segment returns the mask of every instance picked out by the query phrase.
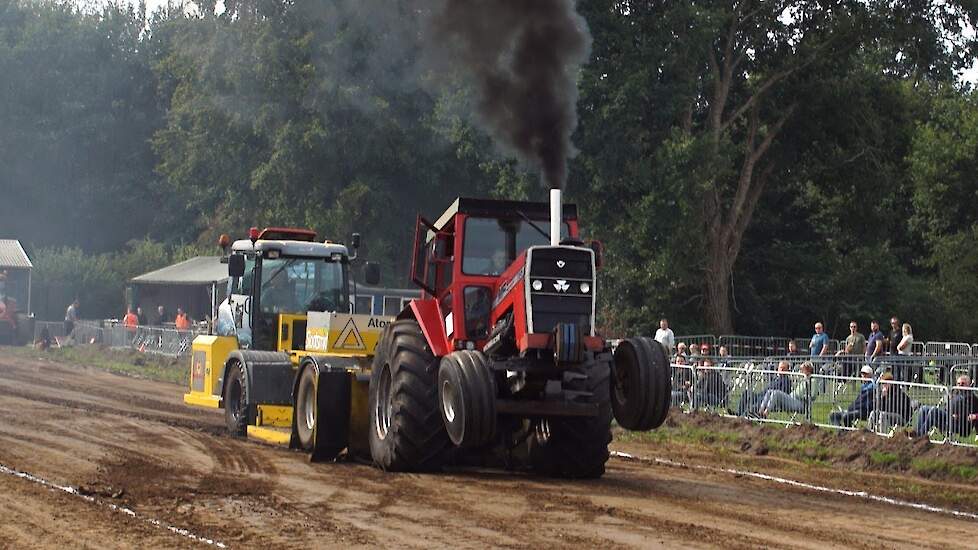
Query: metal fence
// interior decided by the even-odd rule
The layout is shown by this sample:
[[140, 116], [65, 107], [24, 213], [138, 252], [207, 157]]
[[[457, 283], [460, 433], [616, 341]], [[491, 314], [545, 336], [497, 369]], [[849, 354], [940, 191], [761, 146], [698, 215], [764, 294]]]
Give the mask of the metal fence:
[[[731, 356], [742, 357], [772, 356], [787, 353], [789, 341], [794, 341], [799, 352], [805, 354], [809, 352], [810, 338], [793, 338], [765, 336], [724, 335], [718, 336], [704, 334], [675, 336], [675, 341], [690, 344], [709, 344], [713, 348], [720, 346], [726, 346]], [[971, 344], [960, 342], [944, 342], [940, 341], [926, 342], [916, 341], [911, 344], [911, 356], [939, 356], [978, 357], [978, 344]], [[827, 353], [834, 354], [844, 348], [845, 340], [830, 339], [826, 347]]]
[[[779, 358], [759, 358], [741, 362], [735, 366], [672, 365], [672, 404], [684, 411], [701, 410], [724, 416], [788, 425], [809, 424], [836, 430], [866, 430], [889, 438], [899, 431], [930, 437], [931, 442], [978, 447], [978, 388], [851, 376], [832, 373], [807, 375], [796, 370], [774, 370]], [[836, 363], [827, 362], [813, 367], [832, 368]]]
[[143, 326], [129, 327], [117, 325], [103, 326], [90, 322], [77, 322], [70, 336], [65, 333], [64, 322], [36, 322], [34, 340], [40, 341], [46, 331], [53, 345], [58, 346], [73, 344], [91, 344], [120, 349], [129, 348], [144, 352], [172, 356], [184, 356], [190, 353], [193, 339], [203, 331], [199, 330], [177, 330], [172, 328]]

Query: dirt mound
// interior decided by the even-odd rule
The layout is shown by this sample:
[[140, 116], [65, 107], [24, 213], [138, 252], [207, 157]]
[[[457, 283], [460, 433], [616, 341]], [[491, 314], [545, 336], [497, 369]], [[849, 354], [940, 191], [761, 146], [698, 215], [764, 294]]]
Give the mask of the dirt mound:
[[810, 425], [789, 426], [755, 423], [746, 420], [721, 417], [698, 411], [687, 414], [673, 410], [664, 426], [666, 439], [672, 437], [720, 447], [732, 452], [763, 456], [769, 454], [816, 464], [823, 464], [863, 471], [896, 472], [908, 473], [931, 479], [955, 481], [970, 481], [978, 478], [978, 449], [948, 445], [933, 444], [925, 437], [910, 438], [905, 432], [897, 432], [891, 437], [882, 437], [866, 431], [833, 430]]

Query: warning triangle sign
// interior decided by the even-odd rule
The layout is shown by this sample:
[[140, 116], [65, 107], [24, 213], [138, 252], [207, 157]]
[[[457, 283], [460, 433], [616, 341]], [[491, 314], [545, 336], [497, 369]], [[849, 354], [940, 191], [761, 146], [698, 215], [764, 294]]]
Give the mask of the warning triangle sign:
[[366, 349], [363, 339], [352, 317], [351, 317], [346, 324], [334, 343], [334, 349], [358, 350], [362, 350]]

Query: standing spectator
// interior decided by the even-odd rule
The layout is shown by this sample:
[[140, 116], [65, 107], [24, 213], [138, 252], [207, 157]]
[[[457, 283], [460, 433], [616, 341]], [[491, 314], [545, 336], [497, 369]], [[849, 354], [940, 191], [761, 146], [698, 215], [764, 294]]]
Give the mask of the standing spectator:
[[828, 336], [824, 332], [824, 328], [822, 322], [816, 322], [814, 326], [815, 330], [815, 333], [812, 338], [809, 346], [812, 357], [821, 356], [826, 354], [828, 350], [827, 344], [829, 340]]
[[864, 355], [867, 344], [866, 338], [858, 330], [858, 324], [855, 320], [851, 321], [849, 326], [850, 330], [850, 334], [846, 339], [845, 344], [844, 353], [848, 355]]
[[[952, 390], [950, 399], [945, 410], [943, 402], [936, 406], [923, 406], [920, 411], [914, 433], [919, 436], [926, 436], [931, 429], [935, 428], [948, 435], [957, 435], [963, 437], [967, 437], [973, 427], [978, 427], [978, 394], [971, 389], [971, 378], [966, 375], [960, 375], [956, 382], [956, 387]], [[952, 415], [948, 419], [947, 409]]]
[[175, 328], [178, 330], [190, 330], [190, 322], [188, 317], [182, 309], [178, 307], [177, 312], [175, 319]]
[[157, 309], [157, 313], [156, 324], [161, 326], [165, 324], [169, 319], [166, 313], [166, 311], [163, 305], [159, 305]]
[[894, 376], [890, 373], [883, 373], [879, 380], [879, 399], [869, 417], [868, 421], [870, 429], [878, 433], [888, 433], [895, 427], [907, 424], [913, 411], [912, 401], [908, 394], [898, 385], [893, 384]]
[[866, 346], [866, 339], [858, 330], [858, 326], [857, 322], [853, 320], [849, 324], [850, 331], [850, 335], [846, 338], [844, 348], [837, 352], [835, 356], [846, 356], [842, 359], [843, 365], [843, 374], [850, 377], [855, 371], [858, 365], [858, 360], [851, 356], [864, 355]]
[[71, 336], [75, 326], [75, 324], [78, 320], [78, 310], [80, 306], [80, 301], [76, 298], [67, 308], [64, 320], [64, 326], [66, 338]]
[[139, 323], [137, 314], [133, 311], [132, 307], [129, 307], [126, 314], [123, 319], [123, 324], [130, 332], [134, 332]]
[[829, 416], [830, 423], [837, 426], [851, 427], [856, 420], [863, 420], [867, 419], [873, 407], [874, 400], [875, 384], [872, 378], [873, 370], [870, 366], [866, 365], [859, 371], [864, 381], [857, 396], [849, 407], [844, 411], [832, 411]]
[[913, 336], [911, 324], [905, 322], [902, 326], [902, 337], [897, 346], [897, 351], [899, 355], [911, 355], [912, 351]]
[[688, 360], [690, 365], [699, 365], [700, 359], [701, 359], [700, 352], [700, 348], [699, 344], [693, 343], [689, 345], [689, 353]]
[[709, 343], [704, 343], [700, 345], [700, 355], [705, 359], [709, 357], [711, 352], [711, 348]]
[[654, 339], [666, 347], [668, 354], [672, 354], [675, 350], [675, 336], [673, 331], [669, 328], [667, 319], [661, 318], [659, 325], [659, 329], [656, 331]]
[[871, 332], [866, 346], [865, 355], [868, 363], [872, 364], [876, 363], [883, 354], [885, 350], [884, 345], [885, 338], [880, 329], [878, 320], [874, 319], [871, 322]]
[[898, 351], [897, 347], [902, 339], [902, 332], [900, 322], [897, 317], [891, 317], [890, 324], [891, 329], [886, 344], [889, 355], [898, 355]]
[[138, 321], [138, 325], [142, 326], [147, 325], [147, 321], [146, 316], [140, 306], [137, 306], [136, 313]]

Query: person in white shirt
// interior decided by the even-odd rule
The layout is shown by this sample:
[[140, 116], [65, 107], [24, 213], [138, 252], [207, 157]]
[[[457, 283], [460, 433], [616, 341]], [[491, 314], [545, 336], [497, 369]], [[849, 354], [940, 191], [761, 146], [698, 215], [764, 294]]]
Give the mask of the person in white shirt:
[[660, 320], [659, 327], [654, 336], [655, 340], [659, 342], [666, 347], [667, 351], [671, 356], [675, 349], [675, 339], [674, 332], [669, 328], [667, 319], [664, 318]]
[[901, 355], [911, 355], [912, 353], [913, 334], [911, 325], [905, 322], [902, 326], [902, 332], [903, 336], [900, 342], [897, 346], [898, 354]]

